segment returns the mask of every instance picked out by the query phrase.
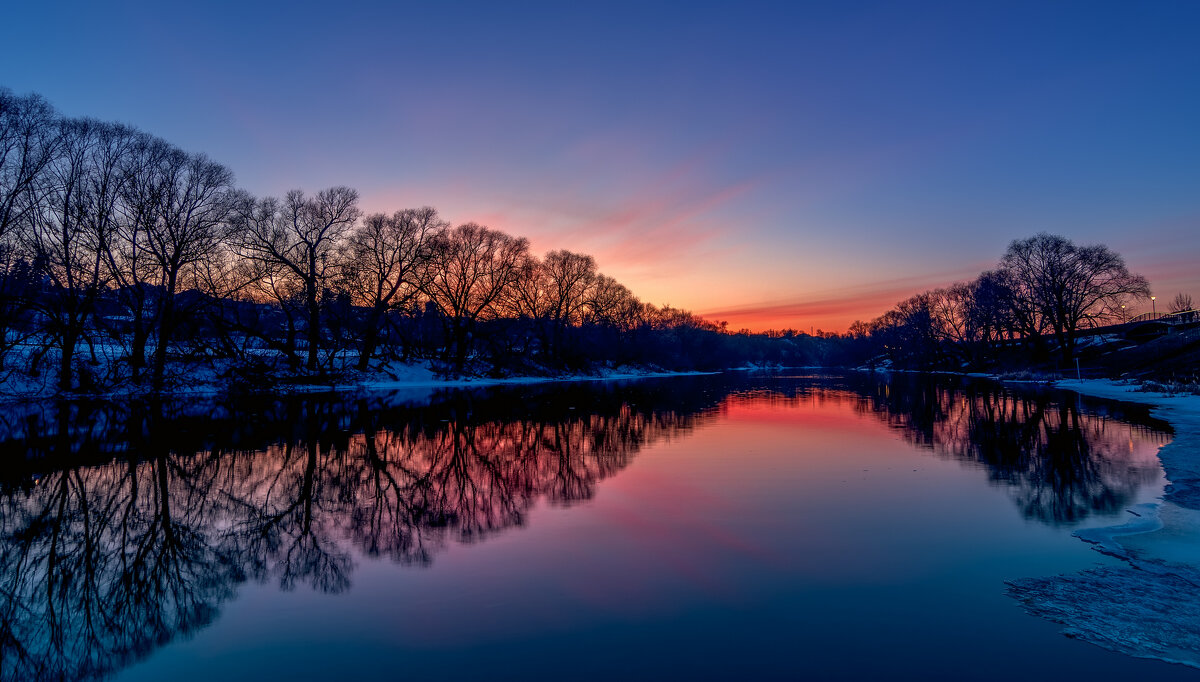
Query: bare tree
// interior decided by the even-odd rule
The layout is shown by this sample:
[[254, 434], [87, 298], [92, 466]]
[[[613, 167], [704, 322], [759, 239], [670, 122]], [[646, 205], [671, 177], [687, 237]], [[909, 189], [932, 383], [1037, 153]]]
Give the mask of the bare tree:
[[581, 321], [592, 288], [597, 278], [596, 266], [593, 257], [562, 250], [549, 252], [542, 262], [547, 282], [549, 310], [554, 329], [552, 354], [561, 360], [564, 341], [570, 327]]
[[290, 191], [282, 201], [266, 198], [243, 210], [239, 217], [239, 244], [242, 255], [269, 266], [276, 266], [296, 278], [302, 291], [304, 316], [308, 343], [306, 367], [309, 371], [317, 370], [321, 340], [321, 297], [331, 278], [336, 264], [336, 250], [342, 238], [360, 217], [357, 191], [347, 187], [334, 187], [319, 192], [309, 199], [301, 190]]
[[[241, 258], [231, 243], [224, 241], [216, 247], [211, 256], [197, 264], [193, 270], [197, 288], [208, 302], [201, 313], [212, 333], [207, 341], [222, 357], [248, 359], [250, 339], [256, 334], [246, 332], [259, 330], [247, 327], [242, 319], [246, 314], [255, 315], [261, 311], [260, 302], [252, 294], [259, 284], [254, 262]], [[237, 208], [252, 200], [244, 192], [238, 191], [230, 197], [230, 205], [235, 208], [228, 227], [233, 231]]]
[[1177, 313], [1189, 311], [1194, 309], [1192, 298], [1190, 295], [1180, 292], [1175, 296], [1170, 305], [1169, 310], [1172, 313]]
[[589, 298], [590, 290], [597, 277], [595, 261], [591, 256], [575, 253], [565, 250], [549, 252], [543, 261], [549, 281], [553, 315], [562, 325], [578, 322]]
[[935, 292], [923, 292], [900, 302], [894, 308], [872, 322], [872, 334], [880, 339], [884, 347], [894, 361], [923, 367], [933, 366], [943, 359], [945, 350], [940, 343], [942, 333], [935, 308]]
[[[162, 158], [160, 169], [162, 184], [157, 211], [157, 218], [146, 232], [146, 248], [154, 263], [162, 300], [158, 310], [158, 335], [153, 364], [153, 385], [156, 390], [162, 390], [166, 355], [177, 321], [177, 307], [176, 296], [183, 276], [195, 276], [194, 269], [215, 255], [222, 238], [229, 235], [227, 220], [231, 214], [235, 197], [232, 173], [225, 167], [203, 156], [173, 150]], [[193, 277], [192, 288], [198, 283]]]
[[202, 155], [190, 155], [152, 136], [142, 135], [137, 141], [126, 165], [126, 178], [121, 204], [125, 218], [116, 229], [108, 251], [112, 275], [132, 317], [131, 365], [136, 375], [145, 362], [145, 350], [151, 330], [157, 332], [152, 366], [154, 390], [163, 389], [166, 357], [181, 311], [177, 310], [177, 295], [181, 286], [198, 287], [198, 268], [215, 255], [228, 231], [228, 221], [238, 195], [233, 188], [232, 172]]
[[146, 360], [146, 349], [155, 321], [151, 296], [154, 283], [154, 266], [146, 245], [146, 234], [157, 222], [163, 187], [158, 170], [163, 159], [172, 149], [166, 142], [147, 134], [139, 135], [126, 159], [124, 183], [119, 204], [121, 215], [106, 245], [104, 254], [117, 297], [129, 313], [128, 360], [135, 381], [139, 379]]
[[457, 371], [461, 372], [465, 364], [471, 337], [480, 318], [494, 313], [496, 305], [519, 278], [528, 250], [528, 241], [473, 223], [468, 223], [442, 233], [434, 243], [433, 258], [433, 276], [426, 285], [426, 292], [446, 321], [449, 346]]
[[929, 301], [937, 338], [942, 345], [961, 345], [973, 341], [975, 332], [970, 311], [973, 298], [973, 287], [971, 283], [962, 282], [943, 288], [935, 289], [929, 293]]
[[412, 303], [431, 276], [429, 264], [433, 256], [434, 243], [449, 226], [432, 207], [400, 210], [389, 216], [381, 213], [369, 215], [348, 237], [341, 280], [355, 304], [368, 308], [363, 327], [358, 369], [366, 371], [379, 343], [381, 328], [389, 311], [402, 308]]
[[506, 313], [512, 316], [538, 322], [548, 319], [552, 314], [549, 276], [543, 262], [531, 253], [521, 262], [519, 275], [510, 288], [505, 303]]
[[530, 356], [551, 348], [551, 311], [549, 279], [544, 265], [540, 259], [531, 254], [527, 254], [520, 265], [516, 279], [496, 306], [501, 316], [509, 318], [514, 322], [506, 334], [504, 353], [509, 357]]
[[38, 95], [20, 97], [5, 88], [0, 88], [0, 371], [7, 351], [18, 340], [9, 336], [28, 309], [27, 295], [34, 281], [27, 259], [14, 238], [16, 230], [28, 224], [44, 204], [47, 169], [59, 152], [63, 140], [56, 111]]
[[1013, 296], [1004, 272], [994, 270], [982, 273], [972, 284], [972, 295], [969, 313], [971, 320], [970, 325], [975, 332], [976, 338], [986, 346], [991, 346], [1015, 335], [1014, 313], [1012, 305]]
[[19, 97], [6, 88], [0, 88], [0, 243], [4, 242], [13, 227], [31, 218], [41, 205], [44, 176], [51, 162], [57, 157], [63, 141], [57, 113], [50, 104], [38, 95]]
[[593, 285], [590, 289], [586, 312], [588, 321], [598, 324], [625, 330], [632, 329], [638, 323], [644, 312], [644, 306], [628, 289], [613, 278], [603, 274], [598, 274]]
[[1031, 238], [1012, 242], [1002, 260], [1000, 269], [1008, 276], [1018, 311], [1037, 316], [1036, 328], [1050, 329], [1058, 341], [1064, 360], [1069, 361], [1073, 357], [1078, 329], [1096, 325], [1100, 321], [1119, 317], [1122, 297], [1143, 298], [1149, 296], [1149, 284], [1144, 277], [1129, 272], [1121, 256], [1102, 245], [1079, 246], [1060, 236], [1041, 233]]
[[96, 301], [106, 281], [103, 253], [117, 218], [115, 207], [122, 180], [120, 165], [133, 135], [131, 129], [87, 119], [61, 121], [60, 126], [64, 141], [62, 152], [49, 167], [47, 177], [49, 184], [45, 207], [29, 224], [23, 238], [49, 287], [38, 298], [37, 308], [48, 320], [48, 339], [59, 351], [59, 388], [68, 391], [74, 384], [73, 363], [79, 341], [86, 340]]
[[247, 297], [251, 300], [272, 302], [282, 316], [285, 327], [285, 337], [280, 340], [269, 322], [265, 326], [257, 311], [248, 320], [237, 314], [233, 321], [235, 327], [248, 336], [256, 336], [269, 347], [284, 353], [292, 364], [299, 366], [302, 362], [296, 352], [296, 341], [300, 319], [303, 315], [303, 283], [294, 271], [272, 258], [247, 256], [248, 232], [270, 232], [281, 211], [279, 199], [269, 197], [257, 200], [245, 195], [238, 203], [235, 213], [235, 235], [232, 240], [234, 253], [239, 262], [237, 277], [244, 280]]

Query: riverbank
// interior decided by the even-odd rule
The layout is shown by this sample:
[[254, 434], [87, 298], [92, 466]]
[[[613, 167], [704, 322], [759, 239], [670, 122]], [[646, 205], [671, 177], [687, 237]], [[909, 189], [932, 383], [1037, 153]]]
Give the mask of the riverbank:
[[685, 376], [697, 376], [713, 374], [718, 372], [686, 371], [666, 371], [646, 369], [622, 368], [614, 370], [602, 370], [592, 374], [581, 373], [540, 376], [439, 378], [431, 372], [426, 376], [417, 373], [401, 377], [382, 377], [366, 378], [359, 381], [322, 384], [294, 384], [287, 387], [295, 392], [338, 392], [412, 390], [430, 390], [442, 388], [461, 388], [566, 382], [614, 381]]
[[1054, 385], [1087, 396], [1150, 404], [1154, 416], [1168, 422], [1175, 432], [1172, 441], [1160, 449], [1159, 455], [1168, 483], [1159, 502], [1129, 510], [1131, 521], [1117, 526], [1081, 529], [1074, 534], [1100, 552], [1123, 560], [1124, 564], [1104, 566], [1072, 575], [1011, 580], [1009, 592], [1030, 613], [1063, 625], [1063, 634], [1135, 657], [1158, 659], [1200, 669], [1200, 517], [1200, 396], [1146, 391], [1138, 385], [1106, 380], [1062, 380]]
[[303, 393], [374, 391], [430, 391], [438, 389], [560, 382], [629, 380], [647, 378], [712, 374], [704, 371], [671, 371], [656, 367], [628, 366], [598, 366], [590, 371], [552, 372], [511, 376], [467, 375], [449, 376], [426, 362], [392, 363], [366, 371], [347, 369], [319, 376], [278, 368], [252, 374], [206, 363], [197, 363], [194, 367], [176, 368], [165, 389], [157, 393], [150, 391], [145, 385], [127, 382], [92, 391], [60, 392], [46, 375], [33, 377], [17, 372], [0, 375], [0, 402], [48, 400], [58, 398], [73, 399], [127, 399], [154, 395], [164, 398], [208, 397], [224, 394]]

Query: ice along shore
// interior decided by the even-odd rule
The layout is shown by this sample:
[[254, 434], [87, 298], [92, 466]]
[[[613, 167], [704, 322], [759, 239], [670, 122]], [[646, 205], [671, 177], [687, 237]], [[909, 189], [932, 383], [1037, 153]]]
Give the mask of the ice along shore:
[[1200, 669], [1200, 396], [1143, 392], [1138, 386], [1106, 380], [1063, 380], [1055, 385], [1088, 396], [1149, 404], [1155, 417], [1168, 421], [1175, 432], [1173, 440], [1161, 448], [1159, 455], [1168, 483], [1158, 504], [1140, 505], [1129, 522], [1115, 527], [1082, 529], [1074, 535], [1094, 545], [1097, 550], [1123, 560], [1122, 564], [1100, 567], [1069, 575], [1009, 580], [1009, 592], [1028, 612], [1063, 625], [1064, 634], [1131, 656], [1157, 659]]

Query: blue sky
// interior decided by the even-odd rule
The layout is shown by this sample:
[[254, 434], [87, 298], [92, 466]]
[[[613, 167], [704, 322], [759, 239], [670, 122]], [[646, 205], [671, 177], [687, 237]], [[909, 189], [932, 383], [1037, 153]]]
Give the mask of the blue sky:
[[841, 329], [857, 318], [871, 318], [911, 292], [969, 277], [998, 260], [1009, 241], [1044, 230], [1112, 246], [1150, 280], [1161, 300], [1183, 290], [1200, 299], [1200, 3], [600, 3], [298, 3], [23, 4], [12, 9], [0, 50], [0, 86], [42, 93], [65, 113], [126, 121], [229, 165], [244, 188], [258, 195], [344, 184], [357, 187], [370, 211], [430, 204], [455, 223], [473, 220], [531, 238], [536, 250], [567, 248], [594, 254], [602, 268], [650, 302], [683, 306], [739, 326]]

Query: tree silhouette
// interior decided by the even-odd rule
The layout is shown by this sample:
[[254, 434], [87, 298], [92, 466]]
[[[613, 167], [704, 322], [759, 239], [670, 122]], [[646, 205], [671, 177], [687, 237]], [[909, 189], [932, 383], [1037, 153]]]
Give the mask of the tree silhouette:
[[433, 275], [426, 284], [425, 292], [437, 307], [446, 322], [447, 352], [457, 371], [461, 373], [470, 351], [470, 341], [479, 321], [496, 314], [498, 306], [519, 278], [528, 250], [528, 242], [471, 222], [440, 234], [433, 244]]
[[1149, 284], [1144, 277], [1129, 272], [1120, 256], [1103, 245], [1079, 246], [1060, 236], [1041, 233], [1031, 238], [1012, 242], [1001, 262], [1001, 269], [1007, 273], [1009, 282], [1026, 315], [1038, 318], [1057, 337], [1064, 361], [1073, 359], [1078, 330], [1102, 320], [1117, 318], [1123, 297], [1149, 297]]
[[432, 277], [430, 265], [436, 246], [448, 226], [432, 207], [398, 211], [392, 215], [376, 214], [368, 216], [348, 237], [342, 270], [342, 283], [350, 291], [354, 302], [367, 310], [361, 329], [362, 344], [360, 348], [358, 370], [366, 370], [377, 348], [383, 323], [389, 311], [403, 309], [413, 303]]
[[237, 219], [237, 239], [243, 255], [269, 269], [269, 276], [276, 278], [294, 278], [303, 303], [302, 308], [306, 325], [307, 349], [306, 370], [317, 370], [322, 330], [320, 305], [322, 294], [332, 279], [337, 263], [335, 252], [341, 240], [360, 216], [357, 191], [347, 187], [332, 187], [307, 198], [301, 190], [293, 190], [287, 193], [282, 201], [268, 198], [242, 206]]
[[1177, 313], [1189, 311], [1194, 309], [1192, 299], [1190, 295], [1181, 292], [1176, 294], [1170, 305], [1169, 310], [1172, 313]]

